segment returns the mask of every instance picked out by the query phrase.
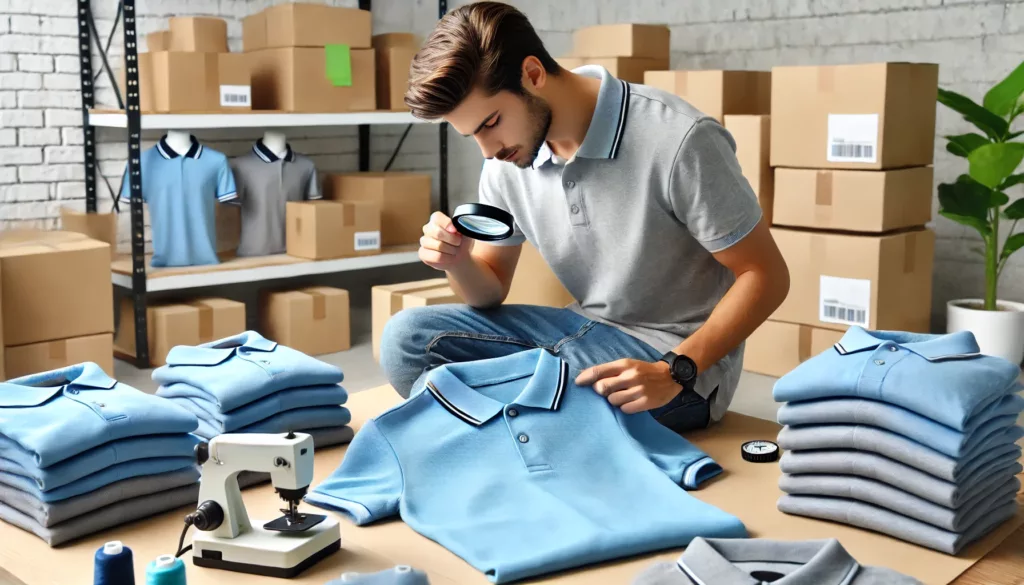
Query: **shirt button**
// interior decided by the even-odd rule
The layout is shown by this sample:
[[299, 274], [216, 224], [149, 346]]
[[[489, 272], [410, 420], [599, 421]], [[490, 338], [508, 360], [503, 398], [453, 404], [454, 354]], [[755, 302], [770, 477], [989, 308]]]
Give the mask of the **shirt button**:
[[883, 360], [874, 360], [875, 365], [876, 365], [880, 366], [885, 365], [885, 361]]
[[566, 182], [566, 186], [571, 189], [575, 187], [575, 182], [570, 180]]
[[889, 349], [892, 352], [896, 352], [898, 351], [898, 347], [896, 346], [890, 346]]
[[518, 411], [517, 410], [513, 408], [508, 410], [508, 415], [511, 417], [515, 417], [518, 415]]
[[523, 443], [527, 443], [529, 441], [529, 437], [525, 434], [520, 434], [518, 437], [519, 442]]
[[570, 209], [572, 214], [577, 214], [581, 211], [580, 210], [579, 206], [574, 204], [575, 205], [572, 205]]
[[76, 395], [80, 392], [76, 389], [69, 389], [68, 392], [69, 393], [73, 395]]

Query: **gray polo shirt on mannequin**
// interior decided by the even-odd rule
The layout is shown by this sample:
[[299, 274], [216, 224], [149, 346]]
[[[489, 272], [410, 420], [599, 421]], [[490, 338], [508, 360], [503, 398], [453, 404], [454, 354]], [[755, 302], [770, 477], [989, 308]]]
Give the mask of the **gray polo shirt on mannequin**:
[[[731, 135], [717, 122], [678, 97], [659, 90], [618, 80], [600, 66], [583, 66], [573, 72], [602, 80], [595, 112], [583, 143], [571, 161], [558, 160], [545, 143], [531, 167], [526, 169], [494, 159], [485, 162], [480, 183], [480, 201], [509, 211], [516, 220], [515, 234], [498, 245], [517, 245], [528, 240], [535, 246], [577, 302], [570, 308], [587, 318], [619, 328], [663, 352], [671, 350], [700, 327], [735, 280], [733, 274], [711, 256], [742, 240], [761, 219], [761, 210], [749, 183], [742, 175]], [[698, 376], [696, 392], [712, 400], [711, 415], [717, 421], [726, 411], [740, 377], [743, 345]]]

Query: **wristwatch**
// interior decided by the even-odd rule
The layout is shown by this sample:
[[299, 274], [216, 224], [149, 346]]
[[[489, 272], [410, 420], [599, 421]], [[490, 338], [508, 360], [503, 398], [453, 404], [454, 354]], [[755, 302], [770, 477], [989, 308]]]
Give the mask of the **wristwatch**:
[[670, 373], [673, 380], [679, 384], [685, 389], [690, 390], [694, 389], [697, 376], [697, 367], [695, 362], [687, 356], [676, 354], [670, 351], [664, 354], [659, 360], [665, 362], [670, 366]]

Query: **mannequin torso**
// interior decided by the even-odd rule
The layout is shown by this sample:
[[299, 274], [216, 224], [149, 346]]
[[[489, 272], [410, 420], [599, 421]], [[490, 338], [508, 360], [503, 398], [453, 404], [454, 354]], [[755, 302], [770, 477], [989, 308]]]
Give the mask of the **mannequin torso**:
[[276, 154], [280, 158], [284, 158], [287, 152], [287, 144], [285, 135], [283, 133], [267, 131], [262, 138], [263, 143], [268, 149]]
[[187, 132], [176, 130], [171, 130], [167, 132], [166, 138], [166, 142], [178, 155], [183, 156], [189, 151], [192, 145], [191, 135]]

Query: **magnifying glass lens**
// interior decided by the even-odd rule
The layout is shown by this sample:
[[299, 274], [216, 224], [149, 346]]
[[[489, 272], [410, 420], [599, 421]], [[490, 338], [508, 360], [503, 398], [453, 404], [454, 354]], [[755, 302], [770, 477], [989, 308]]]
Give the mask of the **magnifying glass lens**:
[[462, 234], [475, 239], [486, 241], [499, 241], [510, 237], [514, 232], [514, 224], [512, 215], [499, 208], [484, 204], [474, 203], [469, 203], [458, 206], [452, 216], [456, 229]]
[[500, 221], [482, 216], [463, 216], [458, 219], [460, 224], [470, 230], [492, 236], [499, 236], [508, 232], [508, 227]]

